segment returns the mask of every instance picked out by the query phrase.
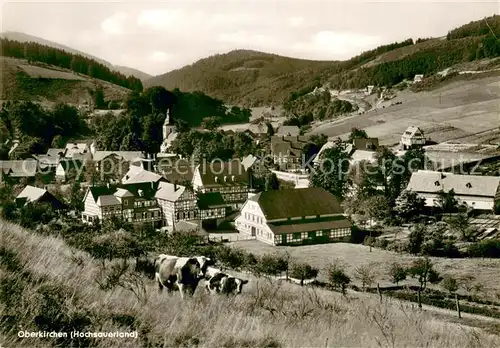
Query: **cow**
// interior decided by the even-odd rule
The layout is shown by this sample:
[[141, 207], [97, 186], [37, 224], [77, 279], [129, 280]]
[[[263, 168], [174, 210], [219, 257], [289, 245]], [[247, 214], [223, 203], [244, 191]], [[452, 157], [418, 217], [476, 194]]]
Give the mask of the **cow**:
[[239, 278], [228, 275], [222, 272], [217, 272], [207, 281], [205, 283], [206, 290], [212, 294], [216, 294], [220, 293], [228, 295], [232, 294], [236, 295], [241, 293], [243, 285], [248, 283], [248, 280], [244, 280]]
[[160, 293], [165, 287], [170, 292], [178, 289], [182, 300], [184, 297], [184, 293], [194, 294], [199, 282], [204, 276], [201, 269], [200, 264], [196, 258], [181, 257], [177, 257], [161, 254], [155, 261], [155, 277], [158, 283]]

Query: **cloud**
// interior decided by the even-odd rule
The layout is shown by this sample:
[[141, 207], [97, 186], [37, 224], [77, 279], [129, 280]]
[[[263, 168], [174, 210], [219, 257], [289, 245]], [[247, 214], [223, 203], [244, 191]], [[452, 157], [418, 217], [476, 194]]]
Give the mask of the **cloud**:
[[366, 35], [350, 32], [324, 31], [320, 31], [314, 34], [309, 42], [300, 42], [293, 45], [293, 50], [305, 53], [309, 53], [314, 55], [320, 59], [346, 59], [360, 53], [361, 51], [371, 49], [383, 43], [383, 38], [378, 36]]
[[248, 31], [236, 31], [238, 32], [220, 34], [217, 38], [218, 42], [222, 43], [235, 45], [235, 47], [248, 47], [249, 45], [266, 46], [274, 44], [275, 40], [271, 36], [257, 33], [253, 33]]
[[173, 57], [171, 54], [161, 51], [155, 51], [149, 56], [149, 60], [156, 62], [164, 62], [168, 61]]
[[141, 12], [137, 19], [137, 24], [140, 26], [147, 27], [156, 30], [163, 30], [169, 28], [175, 28], [177, 25], [182, 24], [182, 20], [184, 16], [183, 10], [177, 9], [173, 10], [161, 9], [157, 9], [155, 10], [146, 10]]
[[126, 26], [125, 23], [129, 18], [128, 14], [124, 12], [117, 12], [112, 15], [104, 20], [101, 24], [101, 29], [105, 32], [109, 34], [116, 35], [124, 34]]
[[299, 16], [289, 17], [289, 24], [293, 27], [297, 27], [303, 24], [304, 20], [304, 18]]

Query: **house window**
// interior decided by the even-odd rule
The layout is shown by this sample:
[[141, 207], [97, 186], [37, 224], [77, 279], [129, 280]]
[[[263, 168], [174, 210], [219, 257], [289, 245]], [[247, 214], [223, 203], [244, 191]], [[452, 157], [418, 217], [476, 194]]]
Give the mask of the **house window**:
[[323, 235], [323, 231], [319, 230], [320, 231], [316, 231], [316, 235], [317, 237], [321, 237]]
[[308, 233], [308, 239], [314, 239], [316, 234], [316, 233], [315, 231], [311, 231], [309, 232]]
[[308, 233], [306, 232], [302, 232], [301, 235], [301, 239], [304, 240], [308, 238]]
[[124, 200], [123, 204], [124, 202], [124, 206], [128, 206], [128, 200]]

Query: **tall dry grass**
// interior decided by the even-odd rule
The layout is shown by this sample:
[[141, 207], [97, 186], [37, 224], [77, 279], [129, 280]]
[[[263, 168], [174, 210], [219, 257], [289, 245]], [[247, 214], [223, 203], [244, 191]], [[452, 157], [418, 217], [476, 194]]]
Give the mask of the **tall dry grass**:
[[[83, 252], [70, 249], [61, 239], [40, 236], [3, 221], [0, 225], [0, 239], [4, 247], [0, 265], [0, 275], [4, 281], [0, 293], [2, 315], [16, 315], [16, 325], [7, 332], [8, 326], [3, 326], [3, 347], [47, 346], [49, 342], [63, 347], [78, 346], [134, 348], [141, 347], [402, 347], [500, 347], [500, 338], [476, 330], [441, 321], [427, 313], [417, 311], [392, 303], [381, 303], [373, 299], [360, 300], [344, 298], [323, 290], [315, 290], [263, 280], [252, 281], [242, 295], [234, 298], [209, 296], [199, 288], [193, 298], [181, 302], [178, 295], [158, 294], [156, 283], [145, 277], [137, 278], [130, 268], [123, 275], [123, 281], [113, 288], [106, 289], [104, 277], [111, 274], [112, 265], [119, 266], [119, 261], [109, 263], [103, 271], [101, 264]], [[138, 331], [139, 338], [107, 338], [58, 342], [52, 340], [29, 339], [19, 340], [16, 336], [18, 330], [38, 331], [41, 327], [37, 323], [41, 314], [60, 318], [51, 324], [67, 329], [75, 325], [86, 331]], [[6, 299], [6, 285], [19, 289], [18, 293]]]

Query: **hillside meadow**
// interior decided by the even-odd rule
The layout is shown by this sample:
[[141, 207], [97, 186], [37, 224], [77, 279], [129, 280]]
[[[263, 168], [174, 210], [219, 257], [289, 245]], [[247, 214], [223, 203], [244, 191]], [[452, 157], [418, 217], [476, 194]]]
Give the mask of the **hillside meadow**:
[[[85, 253], [68, 247], [61, 239], [41, 236], [6, 222], [0, 222], [0, 237], [2, 244], [0, 251], [0, 311], [3, 318], [1, 344], [6, 347], [134, 347], [374, 347], [499, 347], [500, 338], [476, 329], [439, 320], [428, 313], [410, 309], [396, 302], [383, 302], [370, 298], [359, 300], [322, 290], [314, 290], [285, 283], [275, 283], [265, 280], [251, 280], [249, 287], [239, 297], [212, 297], [198, 289], [194, 297], [182, 302], [178, 295], [159, 294], [153, 281], [134, 272], [132, 266], [126, 269], [116, 286], [110, 288], [112, 273], [124, 264], [118, 260], [103, 265]], [[17, 330], [74, 331], [138, 331], [138, 338], [101, 338], [49, 340], [31, 339], [19, 340]]]

